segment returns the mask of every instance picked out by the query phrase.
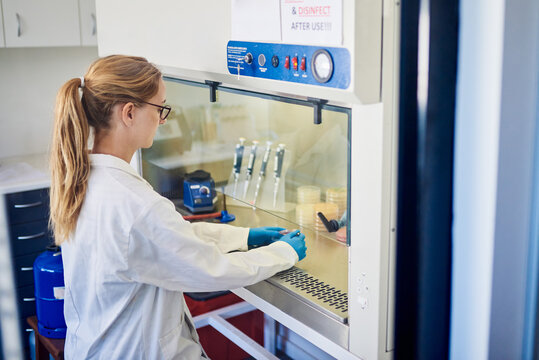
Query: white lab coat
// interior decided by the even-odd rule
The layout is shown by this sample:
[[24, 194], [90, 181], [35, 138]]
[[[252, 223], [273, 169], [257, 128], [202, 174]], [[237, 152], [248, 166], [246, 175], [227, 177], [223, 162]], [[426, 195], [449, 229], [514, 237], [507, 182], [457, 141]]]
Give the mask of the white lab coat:
[[128, 163], [114, 156], [92, 154], [90, 176], [86, 196], [78, 220], [76, 229], [70, 240], [62, 245], [65, 287], [64, 313], [68, 329], [65, 345], [65, 359], [197, 359], [204, 356], [183, 297], [183, 291], [197, 292], [233, 289], [256, 283], [292, 266], [298, 259], [297, 254], [289, 244], [280, 241], [267, 246], [247, 251], [248, 229], [226, 225], [201, 223], [192, 224], [184, 220], [176, 211], [172, 202], [156, 193], [146, 181], [140, 177]]

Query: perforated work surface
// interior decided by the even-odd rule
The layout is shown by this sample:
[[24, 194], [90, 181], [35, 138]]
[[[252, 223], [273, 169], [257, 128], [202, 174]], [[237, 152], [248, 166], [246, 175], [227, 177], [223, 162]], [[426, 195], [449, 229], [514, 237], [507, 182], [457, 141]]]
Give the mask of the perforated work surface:
[[294, 267], [290, 269], [279, 273], [272, 277], [268, 281], [293, 293], [333, 317], [344, 323], [347, 323], [348, 311], [348, 295], [332, 286], [323, 282], [302, 270], [298, 268]]

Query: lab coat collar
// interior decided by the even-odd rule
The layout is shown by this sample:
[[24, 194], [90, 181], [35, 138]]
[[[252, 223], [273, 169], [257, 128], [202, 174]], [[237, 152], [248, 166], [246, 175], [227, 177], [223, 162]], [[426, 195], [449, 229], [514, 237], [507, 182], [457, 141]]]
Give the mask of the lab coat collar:
[[145, 182], [146, 182], [136, 171], [131, 165], [122, 159], [112, 155], [102, 154], [90, 154], [90, 158], [91, 166], [99, 167], [103, 167], [114, 168], [121, 170]]

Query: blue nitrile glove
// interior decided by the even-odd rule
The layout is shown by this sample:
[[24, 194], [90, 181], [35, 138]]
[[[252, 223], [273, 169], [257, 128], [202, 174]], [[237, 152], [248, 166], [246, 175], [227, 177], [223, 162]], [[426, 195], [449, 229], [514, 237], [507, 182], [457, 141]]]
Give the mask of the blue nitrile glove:
[[292, 246], [298, 255], [300, 262], [306, 256], [306, 252], [307, 248], [305, 242], [305, 235], [301, 234], [299, 230], [295, 230], [281, 237], [279, 240], [280, 241], [288, 242], [287, 243]]
[[279, 232], [286, 229], [279, 227], [260, 227], [258, 228], [253, 228], [249, 229], [248, 242], [248, 247], [254, 247], [268, 245], [275, 241], [279, 239], [283, 236]]

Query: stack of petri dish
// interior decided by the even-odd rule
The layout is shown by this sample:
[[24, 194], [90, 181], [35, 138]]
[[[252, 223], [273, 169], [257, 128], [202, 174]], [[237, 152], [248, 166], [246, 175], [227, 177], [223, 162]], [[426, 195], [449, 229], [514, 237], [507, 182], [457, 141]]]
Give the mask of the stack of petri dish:
[[336, 219], [340, 219], [347, 210], [347, 193], [346, 188], [328, 188], [326, 191], [326, 202], [336, 204], [338, 207]]
[[325, 226], [317, 214], [321, 211], [328, 220], [333, 219], [337, 219], [338, 211], [338, 205], [333, 203], [329, 203], [319, 203], [314, 205], [314, 227], [316, 231], [327, 231]]
[[299, 186], [297, 189], [297, 203], [300, 204], [315, 204], [320, 202], [320, 197], [321, 191], [319, 187], [313, 186]]
[[314, 208], [315, 204], [298, 204], [296, 207], [296, 220], [299, 226], [302, 227], [312, 227], [314, 223]]
[[297, 188], [296, 221], [300, 227], [308, 227], [313, 226], [315, 213], [314, 212], [314, 204], [319, 203], [320, 201], [320, 195], [321, 191], [319, 187], [313, 186], [301, 186]]

